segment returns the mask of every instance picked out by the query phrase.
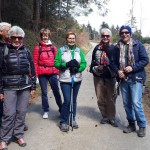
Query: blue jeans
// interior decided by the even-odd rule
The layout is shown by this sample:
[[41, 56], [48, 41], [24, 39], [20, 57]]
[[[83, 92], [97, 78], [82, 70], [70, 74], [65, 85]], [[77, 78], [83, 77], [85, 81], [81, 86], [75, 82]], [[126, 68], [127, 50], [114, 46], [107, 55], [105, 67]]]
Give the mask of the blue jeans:
[[59, 108], [59, 111], [61, 111], [62, 103], [61, 97], [59, 89], [57, 75], [41, 75], [37, 78], [39, 78], [39, 83], [41, 88], [42, 96], [42, 107], [44, 111], [45, 112], [49, 112], [49, 108], [48, 97], [47, 92], [48, 94], [47, 89], [47, 83], [48, 81], [50, 85], [52, 90], [57, 104]]
[[68, 124], [69, 122], [70, 107], [70, 103], [73, 96], [73, 119], [74, 121], [76, 116], [77, 102], [77, 97], [78, 93], [81, 83], [81, 82], [77, 83], [74, 83], [73, 88], [72, 87], [71, 82], [70, 84], [68, 83], [60, 83], [61, 89], [63, 94], [64, 100], [64, 101], [61, 111], [60, 124]]
[[125, 110], [129, 124], [135, 124], [135, 121], [137, 121], [137, 125], [140, 127], [146, 127], [146, 121], [142, 105], [142, 92], [143, 84], [140, 82], [134, 82], [130, 79], [127, 81], [122, 80], [124, 81], [122, 81], [120, 86], [123, 100], [123, 102]]

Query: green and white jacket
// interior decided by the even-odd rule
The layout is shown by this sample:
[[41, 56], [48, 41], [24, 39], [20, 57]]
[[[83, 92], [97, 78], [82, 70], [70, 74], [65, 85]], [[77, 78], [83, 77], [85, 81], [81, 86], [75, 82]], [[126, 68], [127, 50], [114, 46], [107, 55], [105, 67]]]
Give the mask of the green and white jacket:
[[80, 65], [80, 66], [78, 70], [78, 74], [77, 72], [74, 76], [74, 82], [81, 82], [82, 80], [82, 72], [86, 67], [87, 63], [86, 61], [83, 53], [82, 50], [75, 45], [71, 48], [67, 45], [65, 45], [59, 49], [58, 50], [58, 51], [55, 58], [55, 67], [60, 70], [59, 80], [60, 82], [71, 83], [72, 81], [72, 74], [71, 76], [69, 68], [66, 67], [66, 63], [73, 59], [76, 59]]

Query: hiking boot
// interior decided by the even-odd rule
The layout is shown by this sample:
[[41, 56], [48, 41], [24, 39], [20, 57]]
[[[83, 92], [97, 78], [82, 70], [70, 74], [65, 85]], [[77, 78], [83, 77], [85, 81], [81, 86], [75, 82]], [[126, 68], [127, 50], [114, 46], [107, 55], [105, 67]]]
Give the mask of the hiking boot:
[[70, 123], [70, 126], [74, 128], [75, 129], [79, 128], [79, 127], [76, 121], [72, 121], [74, 122]]
[[63, 132], [68, 132], [69, 129], [67, 124], [60, 124], [60, 130]]
[[114, 127], [118, 127], [117, 123], [115, 119], [111, 119], [110, 121], [109, 119], [109, 123]]
[[137, 132], [138, 137], [145, 137], [146, 135], [146, 128], [140, 127], [138, 133]]
[[48, 119], [48, 112], [44, 112], [43, 117], [43, 119]]
[[128, 125], [123, 131], [123, 133], [130, 133], [136, 131], [136, 129], [135, 124], [131, 125]]
[[25, 139], [22, 138], [20, 138], [16, 140], [16, 144], [17, 142], [19, 146], [24, 147], [28, 144], [23, 140]]
[[106, 118], [104, 118], [99, 122], [102, 124], [108, 124], [109, 122], [110, 121]]

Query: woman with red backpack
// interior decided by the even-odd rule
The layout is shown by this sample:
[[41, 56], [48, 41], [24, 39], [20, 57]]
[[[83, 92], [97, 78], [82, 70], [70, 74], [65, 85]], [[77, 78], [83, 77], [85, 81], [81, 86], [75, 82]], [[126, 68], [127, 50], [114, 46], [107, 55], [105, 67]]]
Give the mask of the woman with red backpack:
[[59, 108], [59, 112], [61, 112], [62, 102], [58, 85], [58, 81], [57, 76], [59, 74], [59, 70], [54, 67], [54, 60], [57, 52], [57, 48], [54, 46], [50, 40], [50, 30], [46, 28], [42, 28], [40, 31], [40, 36], [41, 40], [39, 41], [39, 45], [35, 46], [34, 48], [33, 57], [36, 74], [36, 76], [39, 80], [40, 88], [41, 86], [42, 98], [42, 107], [44, 112], [43, 117], [43, 119], [48, 119], [49, 107], [47, 92], [47, 83], [48, 81], [50, 85], [52, 90], [57, 104]]

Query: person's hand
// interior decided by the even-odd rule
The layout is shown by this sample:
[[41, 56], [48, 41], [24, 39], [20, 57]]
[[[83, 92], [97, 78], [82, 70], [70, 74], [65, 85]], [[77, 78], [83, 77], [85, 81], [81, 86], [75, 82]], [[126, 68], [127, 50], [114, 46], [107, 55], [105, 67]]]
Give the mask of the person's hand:
[[36, 91], [35, 90], [31, 90], [30, 94], [31, 94], [32, 97], [34, 95]]
[[4, 94], [0, 94], [0, 101], [3, 101], [4, 97]]
[[127, 73], [129, 73], [133, 71], [132, 67], [130, 66], [128, 66], [124, 68], [124, 72]]
[[125, 78], [125, 76], [124, 71], [120, 70], [119, 69], [118, 74], [119, 78]]

